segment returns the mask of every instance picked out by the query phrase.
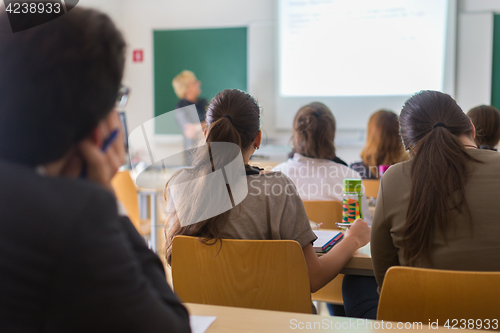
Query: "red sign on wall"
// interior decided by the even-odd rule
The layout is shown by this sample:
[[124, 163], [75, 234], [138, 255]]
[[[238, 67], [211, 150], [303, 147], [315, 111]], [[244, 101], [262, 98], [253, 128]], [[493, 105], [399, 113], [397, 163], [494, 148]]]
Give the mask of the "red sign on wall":
[[144, 58], [143, 51], [142, 49], [140, 50], [134, 50], [133, 53], [133, 62], [138, 63], [139, 63], [143, 62]]

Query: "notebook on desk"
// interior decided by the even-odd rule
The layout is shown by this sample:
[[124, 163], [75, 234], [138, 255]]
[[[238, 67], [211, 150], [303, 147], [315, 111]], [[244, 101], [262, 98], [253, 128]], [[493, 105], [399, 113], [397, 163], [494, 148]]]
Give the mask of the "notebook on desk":
[[343, 233], [338, 231], [322, 230], [313, 230], [318, 238], [313, 242], [313, 247], [316, 253], [326, 253], [343, 238]]

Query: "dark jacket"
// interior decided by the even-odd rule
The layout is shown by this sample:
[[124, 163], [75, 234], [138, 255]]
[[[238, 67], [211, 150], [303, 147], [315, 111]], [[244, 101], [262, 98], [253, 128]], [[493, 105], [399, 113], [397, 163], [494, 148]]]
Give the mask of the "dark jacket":
[[118, 216], [115, 200], [112, 194], [99, 186], [87, 181], [41, 176], [28, 167], [0, 161], [0, 289], [0, 332], [189, 332], [189, 315], [167, 284], [162, 264], [158, 257], [147, 248], [145, 243], [127, 218]]

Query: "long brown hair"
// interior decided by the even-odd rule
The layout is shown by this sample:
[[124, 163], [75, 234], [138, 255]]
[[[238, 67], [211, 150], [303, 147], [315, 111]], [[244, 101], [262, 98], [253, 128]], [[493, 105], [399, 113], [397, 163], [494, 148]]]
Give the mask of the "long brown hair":
[[292, 137], [293, 145], [293, 153], [298, 153], [307, 157], [326, 159], [331, 159], [335, 158], [335, 149], [334, 142], [336, 127], [335, 119], [332, 113], [328, 107], [322, 103], [318, 102], [314, 102], [300, 108], [295, 117], [293, 124], [293, 133]]
[[480, 105], [469, 110], [467, 114], [474, 124], [476, 128], [476, 136], [475, 140], [478, 146], [488, 146], [487, 149], [493, 149], [499, 143], [500, 139], [500, 112], [495, 107], [488, 105]]
[[360, 155], [365, 165], [371, 168], [373, 167], [375, 176], [378, 174], [378, 166], [383, 165], [392, 165], [408, 158], [404, 148], [399, 131], [399, 127], [398, 116], [392, 111], [381, 109], [374, 113], [370, 118], [368, 123], [366, 144]]
[[453, 98], [446, 94], [435, 91], [422, 91], [406, 101], [400, 115], [400, 131], [405, 146], [410, 152], [413, 157], [411, 169], [411, 188], [403, 240], [404, 244], [404, 257], [407, 264], [414, 267], [419, 261], [426, 260], [430, 262], [433, 236], [437, 229], [446, 237], [445, 231], [448, 226], [453, 224], [452, 211], [456, 210], [461, 214], [463, 207], [470, 217], [470, 212], [465, 197], [464, 187], [467, 181], [468, 173], [467, 165], [469, 161], [480, 162], [469, 155], [459, 137], [463, 135], [472, 136], [473, 129], [469, 119], [457, 104]]
[[[253, 97], [245, 92], [235, 89], [227, 89], [217, 94], [207, 107], [206, 118], [206, 141], [209, 151], [210, 145], [219, 142], [235, 143], [242, 152], [250, 148], [260, 129], [260, 107]], [[226, 222], [229, 211], [196, 223], [180, 227], [178, 212], [172, 208], [167, 214], [167, 225], [172, 226], [170, 230], [165, 229], [167, 243], [165, 247], [167, 262], [171, 262], [171, 245], [174, 237], [178, 235], [184, 235], [200, 237], [205, 242], [220, 240], [220, 223]], [[211, 170], [215, 168], [212, 154], [207, 158], [205, 149], [200, 149], [195, 156], [192, 170], [201, 169], [208, 163]], [[175, 181], [178, 173], [167, 182], [163, 197], [168, 206], [168, 193], [169, 185]], [[192, 200], [189, 205], [196, 206], [196, 200]], [[228, 185], [226, 190], [231, 191]]]

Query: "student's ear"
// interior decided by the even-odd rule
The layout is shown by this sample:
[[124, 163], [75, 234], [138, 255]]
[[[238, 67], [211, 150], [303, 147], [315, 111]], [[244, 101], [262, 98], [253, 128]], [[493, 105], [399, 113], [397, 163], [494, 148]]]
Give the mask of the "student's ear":
[[254, 147], [260, 148], [261, 144], [262, 136], [262, 132], [260, 129], [257, 133], [256, 137], [253, 143]]

